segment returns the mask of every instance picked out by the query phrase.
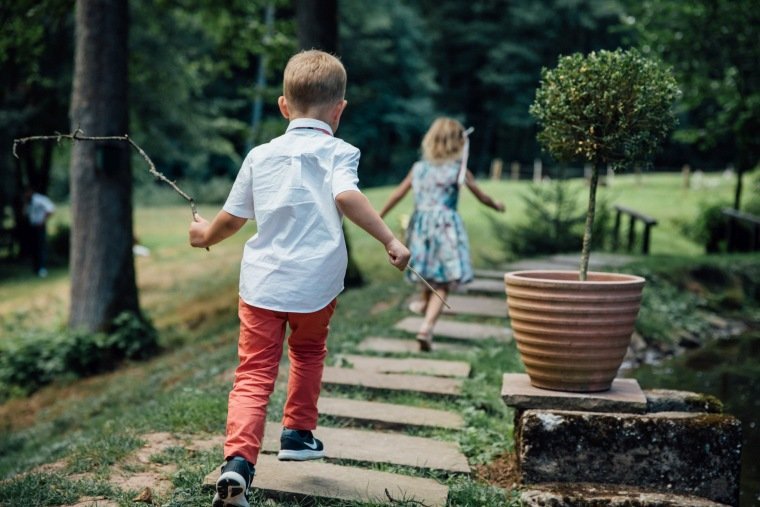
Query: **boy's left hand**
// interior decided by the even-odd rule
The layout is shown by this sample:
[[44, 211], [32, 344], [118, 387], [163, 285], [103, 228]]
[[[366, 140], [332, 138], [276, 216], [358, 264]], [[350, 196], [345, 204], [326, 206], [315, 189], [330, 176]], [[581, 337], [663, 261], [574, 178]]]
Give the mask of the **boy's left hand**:
[[395, 238], [385, 245], [388, 254], [389, 262], [394, 266], [401, 271], [404, 271], [410, 259], [411, 254], [407, 247], [397, 239]]

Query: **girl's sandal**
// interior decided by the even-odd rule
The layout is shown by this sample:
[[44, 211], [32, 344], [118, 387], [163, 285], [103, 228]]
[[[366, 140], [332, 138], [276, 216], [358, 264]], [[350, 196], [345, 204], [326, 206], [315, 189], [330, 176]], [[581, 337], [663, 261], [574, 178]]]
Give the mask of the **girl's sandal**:
[[432, 342], [433, 340], [432, 331], [428, 331], [426, 332], [420, 332], [416, 335], [416, 339], [419, 345], [420, 351], [425, 352], [432, 352]]

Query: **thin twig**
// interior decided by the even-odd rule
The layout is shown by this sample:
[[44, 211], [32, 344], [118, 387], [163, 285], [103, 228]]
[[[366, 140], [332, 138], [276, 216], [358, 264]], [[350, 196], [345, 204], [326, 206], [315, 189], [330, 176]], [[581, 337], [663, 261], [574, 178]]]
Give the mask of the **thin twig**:
[[44, 140], [55, 140], [58, 144], [63, 139], [69, 139], [73, 141], [121, 141], [129, 143], [140, 155], [148, 163], [148, 170], [155, 178], [168, 184], [181, 196], [190, 203], [191, 208], [194, 220], [197, 214], [196, 204], [193, 198], [179, 188], [176, 183], [157, 170], [155, 165], [142, 148], [127, 135], [119, 136], [85, 136], [83, 131], [78, 128], [71, 134], [62, 134], [56, 131], [55, 135], [49, 135], [33, 136], [14, 139], [12, 152], [15, 158], [19, 158], [17, 152], [17, 146], [31, 141]]
[[437, 298], [441, 300], [441, 301], [447, 308], [451, 309], [451, 308], [442, 296], [432, 287], [430, 283], [429, 283], [413, 268], [412, 268], [410, 264], [407, 264], [407, 268], [420, 279]]
[[417, 505], [423, 507], [428, 507], [427, 504], [420, 501], [411, 499], [403, 499], [399, 500], [392, 497], [387, 488], [384, 488], [385, 494], [389, 501], [394, 504], [411, 505]]

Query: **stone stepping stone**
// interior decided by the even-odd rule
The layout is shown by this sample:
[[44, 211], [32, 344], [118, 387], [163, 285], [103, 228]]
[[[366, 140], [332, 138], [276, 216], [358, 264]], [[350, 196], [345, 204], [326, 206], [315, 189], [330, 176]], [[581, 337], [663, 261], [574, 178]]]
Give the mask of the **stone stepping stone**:
[[501, 269], [475, 269], [473, 270], [475, 277], [479, 278], [494, 279], [504, 281], [504, 275], [507, 270]]
[[466, 293], [482, 293], [491, 295], [504, 297], [506, 295], [503, 275], [501, 279], [477, 278], [471, 282], [462, 286], [461, 289]]
[[[416, 340], [411, 339], [384, 337], [367, 337], [360, 342], [356, 349], [360, 351], [386, 353], [419, 353], [424, 355], [428, 355], [431, 353], [419, 351], [419, 346]], [[462, 345], [448, 343], [434, 342], [433, 347], [433, 351], [442, 351], [456, 353], [464, 353], [472, 349]]]
[[[310, 497], [343, 500], [349, 502], [377, 503], [383, 505], [397, 503], [401, 500], [414, 500], [417, 504], [442, 507], [446, 505], [449, 488], [431, 479], [413, 477], [386, 472], [381, 472], [314, 461], [308, 462], [282, 462], [272, 455], [260, 454], [256, 468], [256, 474], [252, 484], [253, 489], [262, 490], [265, 494], [280, 497], [286, 496], [299, 498]], [[203, 486], [213, 488], [221, 470], [217, 468], [205, 477]], [[393, 499], [388, 498], [386, 491]]]
[[643, 413], [647, 411], [647, 398], [636, 380], [619, 378], [614, 379], [610, 390], [604, 392], [586, 393], [579, 393], [558, 391], [536, 388], [531, 385], [528, 375], [523, 373], [505, 373], [503, 377], [501, 395], [506, 405], [521, 409], [544, 409], [575, 410], [603, 412]]
[[701, 507], [727, 507], [726, 504], [714, 502], [710, 500], [696, 496], [657, 492], [647, 489], [624, 485], [548, 483], [537, 485], [524, 486], [520, 492], [520, 499], [525, 507], [535, 507], [553, 505], [602, 505], [617, 506], [628, 505], [642, 507], [674, 507], [678, 506]]
[[345, 354], [338, 356], [339, 363], [346, 362], [351, 366], [344, 366], [352, 369], [382, 373], [403, 373], [418, 374], [442, 377], [469, 377], [471, 368], [468, 362], [427, 359], [410, 358], [400, 359], [392, 359]]
[[452, 294], [447, 298], [447, 302], [451, 308], [444, 307], [444, 314], [473, 315], [487, 317], [498, 317], [507, 318], [506, 292], [503, 298], [498, 298], [481, 296], [468, 296]]
[[[342, 459], [362, 462], [385, 463], [425, 469], [439, 470], [451, 473], [470, 474], [470, 468], [466, 458], [456, 443], [406, 435], [397, 433], [386, 433], [375, 431], [320, 426], [316, 431], [316, 436], [325, 444], [325, 457], [331, 459]], [[262, 452], [277, 453], [281, 447], [279, 439], [282, 427], [278, 422], [268, 422], [266, 428], [265, 436], [262, 445]]]
[[371, 389], [411, 392], [430, 395], [447, 396], [460, 396], [463, 380], [457, 379], [434, 377], [421, 375], [399, 374], [390, 373], [386, 374], [346, 368], [330, 367], [325, 367], [323, 372], [322, 381], [323, 385], [334, 385], [360, 387]]
[[444, 410], [418, 407], [396, 404], [327, 397], [321, 396], [318, 402], [319, 413], [355, 423], [379, 428], [396, 429], [402, 429], [410, 427], [426, 427], [448, 429], [460, 429], [464, 427], [464, 421], [460, 414]]
[[[512, 330], [504, 326], [500, 326], [472, 323], [461, 322], [448, 319], [439, 319], [435, 327], [434, 335], [437, 336], [463, 340], [482, 340], [490, 338], [507, 341], [512, 340]], [[401, 330], [416, 334], [418, 331], [423, 321], [422, 317], [415, 317], [411, 316], [403, 319], [397, 323], [394, 327]], [[433, 349], [437, 345], [434, 340]]]

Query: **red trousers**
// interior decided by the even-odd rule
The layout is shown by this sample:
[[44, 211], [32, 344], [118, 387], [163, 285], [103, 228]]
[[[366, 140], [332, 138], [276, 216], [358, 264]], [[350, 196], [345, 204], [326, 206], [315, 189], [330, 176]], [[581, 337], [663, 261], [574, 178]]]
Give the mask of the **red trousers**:
[[302, 430], [316, 429], [318, 416], [317, 407], [325, 358], [327, 354], [326, 342], [329, 329], [329, 322], [336, 306], [336, 299], [322, 309], [312, 313], [296, 313], [272, 311], [251, 306], [240, 300], [239, 305], [240, 332], [238, 346], [239, 364], [236, 370], [233, 388], [229, 395], [225, 445], [224, 449], [225, 459], [240, 455], [255, 465], [260, 450], [265, 428], [267, 405], [276, 381], [287, 324], [291, 331], [288, 340], [288, 354], [290, 365], [287, 395], [282, 422], [284, 427]]

